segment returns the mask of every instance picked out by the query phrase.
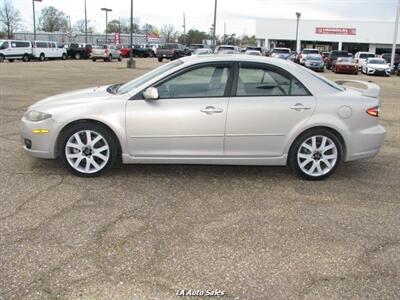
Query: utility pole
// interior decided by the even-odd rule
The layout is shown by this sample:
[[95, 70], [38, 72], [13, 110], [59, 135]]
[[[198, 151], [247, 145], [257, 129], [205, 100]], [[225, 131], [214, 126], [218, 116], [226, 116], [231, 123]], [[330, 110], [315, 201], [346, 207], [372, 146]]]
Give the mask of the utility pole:
[[36, 40], [36, 25], [35, 10], [35, 1], [37, 0], [32, 0], [33, 10], [33, 28], [34, 36], [34, 40]]
[[186, 22], [185, 13], [183, 13], [183, 26], [184, 34], [183, 32], [184, 40], [184, 44], [186, 47]]
[[85, 41], [86, 45], [88, 41], [87, 39], [87, 35], [88, 31], [87, 26], [87, 11], [86, 0], [84, 0], [84, 4], [85, 20]]
[[226, 22], [224, 22], [224, 34], [223, 43], [226, 44]]
[[301, 13], [300, 12], [296, 12], [297, 23], [296, 28], [296, 52], [299, 53], [300, 51], [300, 47], [298, 39], [299, 22], [301, 15]]
[[108, 25], [108, 12], [111, 12], [112, 10], [113, 9], [105, 8], [101, 8], [101, 11], [105, 11], [106, 15], [106, 43], [104, 44], [108, 44], [108, 35], [107, 31]]
[[216, 46], [216, 27], [217, 11], [217, 0], [215, 0], [214, 15], [213, 32], [213, 50], [215, 50]]
[[136, 68], [136, 62], [133, 58], [133, 0], [131, 0], [131, 7], [130, 24], [130, 54], [129, 59], [127, 62], [127, 68]]
[[398, 0], [396, 17], [395, 21], [395, 25], [394, 32], [392, 49], [391, 58], [391, 65], [392, 73], [394, 70], [394, 66], [396, 49], [397, 39], [399, 22], [400, 12], [400, 0]]

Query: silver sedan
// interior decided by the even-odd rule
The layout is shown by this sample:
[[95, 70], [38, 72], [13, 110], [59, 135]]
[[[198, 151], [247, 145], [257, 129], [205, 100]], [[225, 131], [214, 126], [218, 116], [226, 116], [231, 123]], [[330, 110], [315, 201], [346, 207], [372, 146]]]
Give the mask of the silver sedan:
[[300, 176], [313, 180], [325, 178], [332, 174], [341, 162], [374, 157], [384, 143], [385, 130], [379, 123], [379, 87], [369, 82], [357, 82], [359, 88], [344, 87], [344, 82], [336, 83], [289, 61], [264, 57], [236, 55], [194, 56], [173, 61], [127, 83], [85, 89], [47, 98], [31, 106], [22, 118], [21, 129], [23, 149], [34, 157], [53, 159], [60, 157], [68, 169], [78, 176], [96, 176], [110, 170], [117, 160], [128, 163], [219, 164], [252, 165], [288, 165]]

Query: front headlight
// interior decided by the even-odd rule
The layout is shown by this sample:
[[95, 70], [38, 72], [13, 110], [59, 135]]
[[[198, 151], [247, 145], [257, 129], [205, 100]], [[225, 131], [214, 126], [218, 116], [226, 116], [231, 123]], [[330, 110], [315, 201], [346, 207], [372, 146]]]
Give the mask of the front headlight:
[[31, 111], [29, 111], [24, 115], [27, 120], [35, 122], [44, 120], [49, 118], [53, 115], [46, 113], [33, 110]]

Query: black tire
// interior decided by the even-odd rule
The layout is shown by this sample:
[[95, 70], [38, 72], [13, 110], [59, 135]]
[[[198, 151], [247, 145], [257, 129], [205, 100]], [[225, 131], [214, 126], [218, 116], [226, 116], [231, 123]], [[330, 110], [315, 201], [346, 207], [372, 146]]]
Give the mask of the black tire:
[[4, 62], [5, 59], [4, 55], [0, 55], [0, 63]]
[[61, 58], [62, 60], [66, 60], [67, 59], [67, 55], [64, 53], [63, 53]]
[[30, 56], [28, 54], [24, 54], [22, 58], [23, 61], [25, 62], [29, 62], [30, 60]]
[[44, 53], [41, 53], [39, 57], [39, 61], [44, 61], [45, 60], [45, 56]]
[[74, 56], [74, 57], [76, 60], [80, 60], [81, 58], [81, 53], [77, 52], [76, 52]]
[[163, 60], [163, 58], [159, 57], [158, 60], [158, 62], [162, 62]]
[[8, 61], [11, 63], [15, 62], [14, 61], [14, 59], [9, 59]]
[[[118, 142], [112, 132], [106, 127], [96, 123], [89, 122], [85, 122], [76, 124], [62, 131], [59, 138], [59, 152], [64, 165], [71, 173], [80, 177], [96, 177], [101, 175], [110, 170], [114, 165], [117, 159], [119, 149]], [[109, 156], [108, 160], [102, 169], [96, 172], [92, 173], [83, 173], [71, 166], [66, 157], [66, 145], [70, 137], [76, 133], [77, 133], [83, 130], [89, 130], [94, 131], [98, 133], [104, 137], [109, 147]]]
[[[322, 180], [330, 176], [335, 172], [341, 161], [343, 152], [343, 148], [342, 144], [339, 139], [335, 134], [328, 130], [323, 128], [314, 128], [316, 129], [311, 129], [305, 132], [295, 139], [290, 149], [288, 157], [288, 164], [291, 169], [299, 176], [307, 180]], [[316, 176], [318, 175], [313, 176], [306, 173], [302, 170], [299, 164], [298, 154], [302, 144], [313, 136], [324, 137], [328, 138], [335, 144], [336, 148], [336, 152], [337, 156], [336, 161], [332, 168], [326, 173], [322, 175]], [[315, 163], [311, 160], [306, 166], [311, 163]], [[318, 162], [320, 160], [317, 158]]]
[[119, 63], [120, 62], [122, 61], [122, 57], [120, 55], [118, 58]]
[[111, 63], [113, 58], [111, 54], [108, 56], [107, 62], [108, 61], [109, 63], [110, 61]]
[[95, 62], [96, 62], [97, 59], [96, 58], [92, 58], [92, 61]]

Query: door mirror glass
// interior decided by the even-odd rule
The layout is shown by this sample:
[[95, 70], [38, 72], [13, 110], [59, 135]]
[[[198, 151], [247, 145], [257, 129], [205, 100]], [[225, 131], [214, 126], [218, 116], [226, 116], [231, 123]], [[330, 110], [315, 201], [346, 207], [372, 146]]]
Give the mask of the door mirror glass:
[[148, 87], [143, 93], [144, 98], [147, 100], [157, 100], [159, 99], [159, 95], [158, 90], [156, 87]]

